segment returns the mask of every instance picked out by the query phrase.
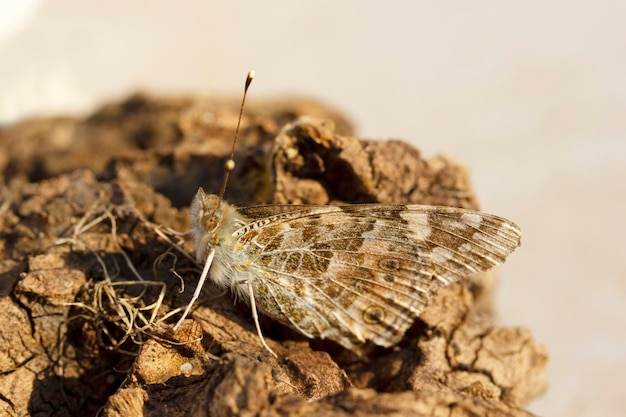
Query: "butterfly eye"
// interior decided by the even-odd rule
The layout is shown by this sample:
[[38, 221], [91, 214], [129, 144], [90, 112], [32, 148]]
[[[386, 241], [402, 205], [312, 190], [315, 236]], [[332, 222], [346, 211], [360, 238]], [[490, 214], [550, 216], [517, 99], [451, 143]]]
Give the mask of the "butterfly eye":
[[206, 231], [210, 231], [214, 230], [217, 226], [218, 224], [218, 220], [217, 216], [213, 215], [204, 215], [201, 220], [201, 224], [204, 230]]

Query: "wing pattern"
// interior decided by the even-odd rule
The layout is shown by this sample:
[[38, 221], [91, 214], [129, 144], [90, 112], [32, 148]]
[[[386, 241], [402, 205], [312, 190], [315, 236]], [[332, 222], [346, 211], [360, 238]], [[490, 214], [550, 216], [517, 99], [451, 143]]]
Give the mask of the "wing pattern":
[[[456, 208], [435, 206], [367, 204], [344, 206], [268, 206], [238, 210], [251, 221], [231, 235], [233, 250], [243, 254], [253, 288], [256, 304], [261, 312], [294, 328], [309, 337], [328, 338], [351, 350], [368, 339], [381, 346], [390, 346], [398, 342], [417, 316], [423, 311], [431, 294], [439, 287], [457, 281], [474, 272], [486, 270], [502, 262], [519, 245], [521, 232], [515, 224], [503, 218], [479, 212]], [[245, 285], [234, 282], [231, 286], [238, 292], [237, 285]]]

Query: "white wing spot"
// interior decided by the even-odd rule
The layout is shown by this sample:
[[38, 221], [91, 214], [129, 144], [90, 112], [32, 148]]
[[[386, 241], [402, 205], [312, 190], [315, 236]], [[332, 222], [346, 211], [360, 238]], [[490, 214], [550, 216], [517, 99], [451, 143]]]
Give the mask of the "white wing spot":
[[454, 256], [453, 252], [446, 248], [442, 247], [436, 247], [432, 249], [432, 259], [435, 263], [439, 263], [440, 264], [445, 262], [453, 258]]
[[483, 220], [482, 216], [476, 213], [463, 213], [461, 217], [462, 221], [470, 226], [474, 228], [479, 228]]
[[505, 238], [510, 238], [513, 236], [519, 235], [520, 233], [518, 228], [511, 225], [507, 223], [503, 223], [500, 227], [497, 232], [497, 236]]
[[466, 254], [472, 251], [472, 244], [468, 242], [467, 242], [460, 245], [459, 245], [458, 249], [460, 253], [462, 253]]
[[402, 212], [400, 215], [402, 219], [408, 222], [408, 226], [409, 234], [417, 241], [421, 241], [427, 239], [431, 233], [431, 228], [429, 224], [428, 213], [417, 213], [408, 211], [406, 212]]
[[458, 230], [462, 230], [466, 229], [468, 225], [465, 222], [461, 221], [453, 221], [450, 223], [450, 227], [453, 229]]

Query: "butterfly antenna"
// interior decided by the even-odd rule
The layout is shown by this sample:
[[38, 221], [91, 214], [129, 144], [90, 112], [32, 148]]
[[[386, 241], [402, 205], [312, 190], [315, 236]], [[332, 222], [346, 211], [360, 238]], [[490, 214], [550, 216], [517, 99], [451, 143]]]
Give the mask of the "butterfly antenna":
[[255, 70], [250, 70], [247, 75], [245, 83], [244, 92], [241, 104], [237, 125], [230, 155], [229, 159], [224, 163], [225, 171], [222, 186], [219, 195], [219, 199], [220, 203], [222, 202], [230, 173], [235, 167], [234, 156], [236, 144], [238, 138], [240, 127], [241, 120], [243, 112], [247, 92], [252, 81], [255, 75]]

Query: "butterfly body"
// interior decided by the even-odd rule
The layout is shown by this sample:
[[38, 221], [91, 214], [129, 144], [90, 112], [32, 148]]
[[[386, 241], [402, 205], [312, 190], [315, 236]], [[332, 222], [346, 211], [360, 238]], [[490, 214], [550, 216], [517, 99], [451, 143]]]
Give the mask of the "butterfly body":
[[503, 261], [520, 243], [520, 230], [514, 223], [499, 217], [475, 211], [449, 207], [410, 205], [365, 204], [342, 206], [303, 206], [277, 205], [237, 208], [200, 189], [193, 200], [191, 211], [198, 262], [206, 262], [210, 279], [218, 286], [226, 287], [268, 316], [293, 328], [308, 337], [330, 339], [351, 350], [358, 350], [358, 346], [367, 341], [386, 347], [396, 344], [426, 306], [429, 297], [437, 288], [459, 280], [474, 272], [485, 270]]

